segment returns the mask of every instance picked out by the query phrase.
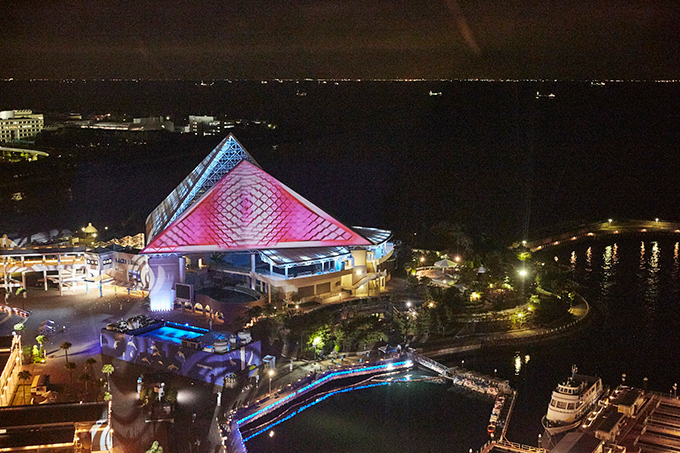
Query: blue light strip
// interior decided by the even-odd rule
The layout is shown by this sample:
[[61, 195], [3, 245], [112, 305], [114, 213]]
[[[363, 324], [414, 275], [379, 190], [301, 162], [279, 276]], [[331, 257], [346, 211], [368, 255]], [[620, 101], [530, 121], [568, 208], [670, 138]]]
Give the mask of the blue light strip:
[[334, 395], [351, 391], [370, 388], [380, 386], [388, 385], [394, 382], [401, 382], [399, 381], [388, 381], [378, 383], [346, 388], [328, 393], [301, 407], [282, 419], [270, 424], [244, 439], [243, 440], [244, 443], [262, 433], [292, 418], [308, 408], [313, 406]]
[[174, 322], [168, 321], [164, 321], [164, 325], [167, 326], [179, 329], [181, 330], [192, 331], [196, 333], [208, 333], [211, 331], [208, 329], [202, 328], [194, 326], [182, 324], [179, 324]]
[[361, 373], [412, 366], [412, 360], [406, 360], [406, 361], [383, 364], [384, 365], [377, 365], [355, 369], [332, 372], [327, 374], [323, 377], [309, 384], [281, 399], [241, 419], [236, 422], [237, 426], [241, 425], [291, 400], [301, 394], [330, 380], [345, 376], [349, 376], [357, 373]]

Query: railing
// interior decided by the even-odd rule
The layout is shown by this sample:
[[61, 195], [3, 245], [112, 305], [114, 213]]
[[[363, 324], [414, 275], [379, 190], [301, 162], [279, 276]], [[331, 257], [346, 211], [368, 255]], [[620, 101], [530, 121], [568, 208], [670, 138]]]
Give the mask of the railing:
[[412, 360], [409, 360], [372, 363], [356, 367], [343, 368], [323, 373], [320, 378], [302, 387], [258, 410], [242, 417], [236, 417], [229, 423], [230, 429], [228, 442], [232, 447], [233, 451], [241, 453], [248, 453], [242, 440], [239, 428], [242, 425], [248, 424], [288, 404], [297, 398], [312, 391], [325, 384], [334, 380], [350, 376], [355, 376], [374, 373], [381, 371], [405, 368], [410, 368], [413, 364]]
[[423, 351], [422, 353], [431, 356], [451, 355], [471, 351], [485, 347], [509, 345], [515, 344], [527, 341], [532, 341], [544, 339], [568, 331], [580, 323], [588, 317], [590, 313], [590, 307], [587, 301], [579, 295], [579, 298], [586, 306], [584, 315], [566, 324], [551, 328], [533, 329], [527, 329], [523, 331], [503, 332], [488, 334], [481, 334], [460, 339], [455, 343], [449, 346], [429, 351]]

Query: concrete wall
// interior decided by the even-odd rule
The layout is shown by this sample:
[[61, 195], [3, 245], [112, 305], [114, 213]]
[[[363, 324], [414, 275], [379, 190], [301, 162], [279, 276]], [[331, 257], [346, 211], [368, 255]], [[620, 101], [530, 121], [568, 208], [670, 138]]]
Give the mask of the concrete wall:
[[170, 255], [171, 256], [150, 256], [148, 261], [150, 280], [150, 302], [151, 310], [156, 311], [172, 311], [175, 298], [174, 284], [177, 282], [182, 282], [183, 272], [180, 268], [182, 261], [179, 257]]

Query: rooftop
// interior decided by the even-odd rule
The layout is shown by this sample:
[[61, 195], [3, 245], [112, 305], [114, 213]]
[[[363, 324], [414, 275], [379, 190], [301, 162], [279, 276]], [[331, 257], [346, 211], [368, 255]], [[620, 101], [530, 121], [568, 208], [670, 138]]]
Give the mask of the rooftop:
[[142, 252], [147, 254], [219, 251], [257, 250], [267, 249], [336, 246], [371, 246], [371, 242], [338, 221], [247, 160], [243, 160], [214, 185], [172, 223], [152, 240]]
[[38, 405], [18, 406], [0, 407], [0, 426], [6, 429], [12, 428], [38, 426], [43, 425], [52, 425], [67, 424], [81, 422], [94, 422], [107, 419], [108, 402], [89, 402], [87, 403], [65, 403]]
[[617, 396], [612, 402], [612, 404], [620, 406], [632, 406], [642, 394], [642, 390], [637, 388], [622, 388], [620, 392]]
[[39, 445], [49, 445], [65, 443], [73, 443], [75, 434], [75, 428], [72, 424], [71, 426], [41, 426], [10, 431], [0, 434], [0, 448], [14, 448], [29, 447]]
[[593, 436], [588, 434], [577, 432], [570, 433], [567, 433], [564, 437], [549, 453], [592, 453], [597, 450], [601, 443], [601, 441]]

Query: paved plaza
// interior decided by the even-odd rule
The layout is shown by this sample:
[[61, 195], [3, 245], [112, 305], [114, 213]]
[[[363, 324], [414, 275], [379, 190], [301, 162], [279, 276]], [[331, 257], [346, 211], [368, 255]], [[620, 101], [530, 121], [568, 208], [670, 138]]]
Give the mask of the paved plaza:
[[[107, 289], [100, 298], [98, 289], [90, 287], [87, 295], [84, 290], [64, 291], [61, 297], [58, 290], [29, 289], [28, 298], [12, 297], [7, 301], [10, 306], [24, 308], [31, 312], [21, 333], [23, 347], [37, 344], [35, 339], [43, 322], [49, 320], [54, 322], [55, 332], [49, 334], [45, 349], [47, 359], [44, 364], [27, 364], [23, 367], [34, 375], [50, 374], [51, 387], [59, 393], [59, 401], [71, 400], [76, 401], [85, 397], [96, 397], [91, 388], [89, 396], [84, 393], [84, 383], [78, 378], [87, 369], [86, 360], [93, 357], [96, 361], [89, 371], [95, 379], [106, 378], [101, 372], [102, 364], [112, 363], [115, 370], [110, 379], [113, 405], [112, 425], [114, 432], [114, 451], [128, 453], [145, 452], [154, 440], [158, 440], [165, 450], [171, 452], [219, 452], [220, 440], [216, 422], [216, 387], [180, 376], [174, 376], [172, 385], [178, 389], [178, 402], [175, 422], [145, 423], [142, 409], [138, 402], [136, 383], [141, 374], [150, 370], [143, 367], [100, 355], [99, 331], [107, 324], [141, 314], [145, 314], [172, 321], [210, 328], [208, 317], [178, 310], [171, 312], [154, 314], [146, 311], [141, 295], [129, 295], [124, 291], [116, 293]], [[10, 335], [16, 322], [22, 319], [16, 316], [0, 318], [0, 335]], [[73, 344], [68, 351], [68, 361], [76, 364], [73, 374], [73, 385], [66, 364], [65, 351], [59, 347], [64, 341]], [[215, 323], [212, 327], [216, 331], [227, 330], [223, 323]]]

